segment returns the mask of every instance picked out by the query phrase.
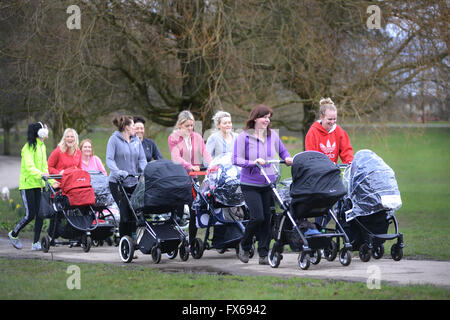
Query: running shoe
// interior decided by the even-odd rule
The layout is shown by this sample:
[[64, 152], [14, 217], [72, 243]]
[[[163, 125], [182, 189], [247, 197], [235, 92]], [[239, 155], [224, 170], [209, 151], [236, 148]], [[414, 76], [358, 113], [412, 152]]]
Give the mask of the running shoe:
[[21, 242], [18, 237], [14, 237], [12, 236], [12, 232], [11, 230], [8, 234], [8, 236], [10, 240], [12, 245], [17, 249], [22, 249], [22, 247], [23, 247]]

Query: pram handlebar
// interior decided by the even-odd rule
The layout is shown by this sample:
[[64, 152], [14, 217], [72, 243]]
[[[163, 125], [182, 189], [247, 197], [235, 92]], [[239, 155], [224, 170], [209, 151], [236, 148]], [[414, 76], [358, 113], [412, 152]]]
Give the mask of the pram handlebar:
[[199, 171], [191, 171], [187, 174], [190, 176], [203, 176], [207, 175], [207, 172], [208, 168], [203, 166], [200, 166]]
[[54, 174], [50, 175], [43, 175], [41, 176], [42, 180], [46, 181], [47, 183], [49, 179], [61, 179], [62, 177], [62, 175], [60, 174]]

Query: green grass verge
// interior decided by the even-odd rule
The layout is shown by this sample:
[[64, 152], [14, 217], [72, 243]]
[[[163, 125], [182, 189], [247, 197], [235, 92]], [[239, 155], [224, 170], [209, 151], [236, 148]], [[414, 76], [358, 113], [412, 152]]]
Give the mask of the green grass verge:
[[78, 263], [80, 278], [80, 289], [69, 289], [67, 283], [74, 286], [73, 272], [68, 272], [68, 267], [73, 264], [58, 261], [6, 259], [0, 258], [0, 299], [49, 299], [64, 300], [77, 299], [88, 300], [92, 299], [99, 300], [105, 299], [120, 300], [144, 299], [181, 300], [234, 300], [313, 299], [374, 300], [381, 299], [405, 300], [413, 299], [446, 300], [450, 298], [450, 290], [427, 285], [392, 286], [382, 283], [380, 289], [369, 290], [365, 283], [360, 283], [293, 278], [285, 279], [267, 276], [261, 277], [195, 274], [191, 273], [167, 273], [144, 267]]

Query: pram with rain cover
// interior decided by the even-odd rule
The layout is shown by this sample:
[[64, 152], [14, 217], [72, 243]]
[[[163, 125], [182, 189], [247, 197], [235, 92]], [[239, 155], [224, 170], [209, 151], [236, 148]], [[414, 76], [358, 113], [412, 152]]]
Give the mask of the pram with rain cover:
[[[210, 164], [206, 172], [206, 178], [205, 178], [200, 187], [193, 177], [192, 183], [196, 196], [192, 208], [196, 213], [196, 220], [189, 223], [196, 223], [197, 227], [206, 229], [205, 235], [203, 240], [199, 238], [194, 239], [191, 246], [191, 253], [194, 258], [198, 259], [202, 257], [204, 250], [215, 249], [220, 253], [224, 253], [230, 248], [235, 248], [237, 253], [239, 249], [239, 244], [244, 234], [246, 221], [244, 216], [248, 216], [247, 209], [240, 186], [240, 168], [232, 164], [231, 155], [227, 153], [215, 158]], [[194, 177], [198, 174], [205, 174], [205, 172], [191, 172], [189, 176]], [[210, 239], [211, 228], [214, 236]], [[250, 255], [253, 255], [254, 250], [250, 250]]]
[[[300, 268], [304, 270], [309, 269], [310, 263], [317, 264], [321, 261], [321, 250], [323, 249], [327, 260], [332, 261], [337, 255], [339, 248], [339, 239], [343, 239], [343, 247], [339, 252], [339, 260], [342, 265], [347, 266], [351, 263], [351, 256], [349, 239], [330, 208], [347, 193], [340, 179], [340, 169], [325, 155], [315, 151], [305, 151], [294, 156], [291, 171], [293, 181], [284, 183], [289, 189], [289, 196], [283, 199], [276, 188], [275, 184], [271, 184], [273, 194], [283, 212], [273, 214], [271, 223], [272, 231], [272, 237], [275, 241], [269, 252], [269, 264], [274, 268], [278, 267], [282, 257], [284, 244], [288, 244], [293, 251], [299, 252], [298, 261]], [[326, 229], [322, 232], [317, 230], [319, 226], [306, 219], [311, 218], [325, 216], [329, 212], [336, 223], [336, 230]], [[262, 167], [259, 168], [269, 183], [270, 181]]]
[[95, 204], [92, 206], [98, 218], [98, 225], [96, 229], [91, 232], [92, 242], [94, 246], [102, 246], [105, 241], [109, 245], [113, 244], [118, 245], [120, 240], [118, 227], [118, 223], [112, 211], [112, 208], [115, 203], [109, 188], [109, 179], [100, 171], [88, 171], [91, 178], [91, 184], [94, 190], [95, 196]]
[[[133, 176], [128, 178], [138, 178], [138, 184], [132, 194], [128, 194], [124, 187], [124, 181], [117, 181], [121, 189], [137, 223], [136, 237], [124, 236], [120, 239], [119, 248], [120, 256], [123, 262], [127, 263], [132, 262], [135, 249], [139, 249], [144, 254], [151, 254], [154, 263], [160, 263], [162, 253], [167, 253], [169, 259], [175, 258], [179, 250], [181, 261], [188, 261], [189, 251], [187, 236], [176, 221], [174, 212], [181, 202], [192, 206], [193, 197], [192, 199], [191, 181], [184, 167], [169, 160], [163, 159], [152, 161], [148, 163], [144, 171], [144, 175], [139, 177]], [[151, 219], [153, 215], [161, 215], [162, 214], [171, 213], [169, 219], [156, 221]], [[145, 198], [131, 202], [134, 192], [139, 192], [139, 196]], [[134, 207], [132, 203], [144, 203], [142, 208]], [[145, 192], [141, 192], [143, 188]]]
[[[394, 172], [380, 157], [370, 150], [366, 149], [357, 152], [351, 165], [347, 167], [344, 173], [344, 182], [348, 187], [348, 193], [338, 204], [338, 218], [349, 236], [353, 251], [359, 250], [360, 259], [365, 262], [369, 261], [371, 256], [378, 260], [384, 253], [384, 241], [398, 239], [391, 247], [391, 256], [396, 261], [401, 260], [403, 255], [403, 236], [398, 230], [398, 222], [395, 216], [394, 212], [400, 208], [402, 204], [401, 198]], [[394, 224], [394, 233], [388, 233], [390, 224]]]
[[[41, 177], [45, 182], [47, 188], [51, 191], [52, 195], [51, 200], [55, 213], [51, 220], [48, 234], [41, 239], [41, 245], [44, 252], [48, 252], [50, 246], [63, 245], [75, 246], [80, 245], [86, 253], [90, 250], [92, 242], [91, 233], [97, 228], [99, 224], [97, 216], [93, 207], [95, 203], [95, 194], [91, 184], [90, 176], [88, 172], [80, 169], [71, 168], [64, 171], [62, 175], [51, 175]], [[61, 179], [60, 190], [55, 191], [49, 182], [49, 179]], [[68, 241], [59, 241], [58, 238], [66, 239]]]

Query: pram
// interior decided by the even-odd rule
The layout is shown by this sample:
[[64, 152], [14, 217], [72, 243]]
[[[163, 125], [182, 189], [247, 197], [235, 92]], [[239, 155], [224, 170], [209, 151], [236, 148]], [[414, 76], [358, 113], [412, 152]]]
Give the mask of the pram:
[[[339, 252], [339, 260], [342, 265], [347, 266], [351, 263], [351, 245], [348, 238], [331, 209], [336, 202], [345, 195], [346, 191], [340, 179], [340, 171], [335, 164], [331, 162], [327, 156], [321, 153], [313, 151], [305, 151], [294, 156], [292, 168], [292, 182], [284, 183], [290, 187], [288, 199], [282, 199], [274, 183], [270, 184], [276, 200], [283, 212], [272, 214], [272, 237], [275, 241], [269, 252], [269, 265], [274, 268], [278, 267], [282, 258], [283, 249], [285, 244], [289, 244], [293, 252], [299, 252], [298, 263], [301, 269], [305, 270], [309, 268], [310, 263], [317, 264], [321, 261], [321, 251], [323, 250], [328, 261], [333, 261]], [[307, 220], [307, 218], [320, 217], [325, 215], [329, 212], [336, 223], [336, 229], [326, 229], [322, 231], [318, 231], [319, 226]], [[269, 184], [271, 182], [262, 166], [258, 165]], [[343, 238], [343, 248], [339, 251], [339, 242]], [[268, 163], [284, 162], [285, 161], [273, 160]]]
[[[179, 251], [182, 262], [188, 260], [189, 254], [189, 248], [186, 234], [176, 222], [174, 211], [180, 203], [187, 203], [191, 205], [193, 200], [190, 180], [184, 167], [169, 160], [162, 159], [152, 161], [147, 164], [143, 176], [136, 176], [132, 175], [118, 182], [121, 189], [137, 223], [136, 237], [122, 236], [119, 245], [119, 253], [123, 262], [128, 263], [133, 260], [134, 252], [137, 248], [144, 254], [151, 254], [154, 263], [160, 263], [162, 253], [167, 253], [169, 259], [175, 258]], [[139, 180], [138, 184], [132, 194], [127, 193], [124, 184], [128, 178]], [[131, 199], [135, 192], [140, 194], [136, 196], [144, 198], [134, 203], [143, 203], [142, 208], [133, 206]], [[170, 219], [155, 221], [150, 220], [153, 215], [163, 215], [170, 212]]]
[[[195, 199], [192, 208], [196, 213], [196, 220], [189, 223], [196, 223], [197, 227], [206, 229], [204, 239], [196, 238], [192, 241], [191, 253], [195, 260], [202, 257], [204, 250], [215, 249], [220, 253], [224, 253], [230, 248], [234, 248], [238, 252], [239, 248], [239, 244], [244, 234], [246, 221], [244, 219], [248, 214], [243, 195], [240, 188], [240, 168], [233, 165], [230, 154], [225, 154], [215, 158], [210, 164], [208, 169], [189, 173], [191, 177], [195, 195]], [[207, 175], [200, 186], [196, 179], [200, 175]], [[210, 240], [211, 227], [213, 230], [213, 236]], [[250, 252], [251, 257], [254, 253], [254, 247]]]
[[[357, 152], [351, 165], [346, 168], [344, 174], [344, 182], [348, 187], [348, 193], [338, 204], [338, 217], [349, 237], [354, 251], [359, 250], [360, 259], [365, 262], [369, 261], [371, 256], [378, 260], [384, 253], [384, 241], [398, 239], [391, 247], [391, 256], [396, 262], [403, 258], [403, 236], [398, 230], [398, 222], [394, 214], [402, 205], [400, 194], [394, 172], [381, 158], [372, 151], [365, 149]], [[394, 233], [388, 233], [390, 223], [394, 225]]]
[[113, 198], [109, 189], [109, 179], [100, 171], [88, 171], [91, 178], [91, 184], [94, 190], [95, 196], [95, 203], [92, 207], [96, 213], [99, 223], [98, 227], [91, 232], [92, 244], [95, 246], [102, 246], [105, 241], [109, 245], [118, 245], [120, 240], [118, 225], [118, 222], [113, 214], [112, 209], [115, 203]]
[[[63, 245], [76, 246], [81, 245], [84, 252], [88, 252], [92, 244], [92, 234], [100, 225], [99, 221], [93, 206], [95, 203], [95, 196], [94, 191], [90, 183], [90, 176], [88, 172], [78, 169], [66, 169], [62, 175], [56, 175], [42, 176], [46, 187], [50, 190], [52, 195], [51, 199], [55, 214], [52, 216], [48, 234], [41, 239], [41, 244], [43, 252], [48, 252], [51, 246]], [[61, 179], [61, 189], [55, 191], [49, 182], [49, 179]], [[58, 238], [66, 239], [68, 241], [57, 241]]]

